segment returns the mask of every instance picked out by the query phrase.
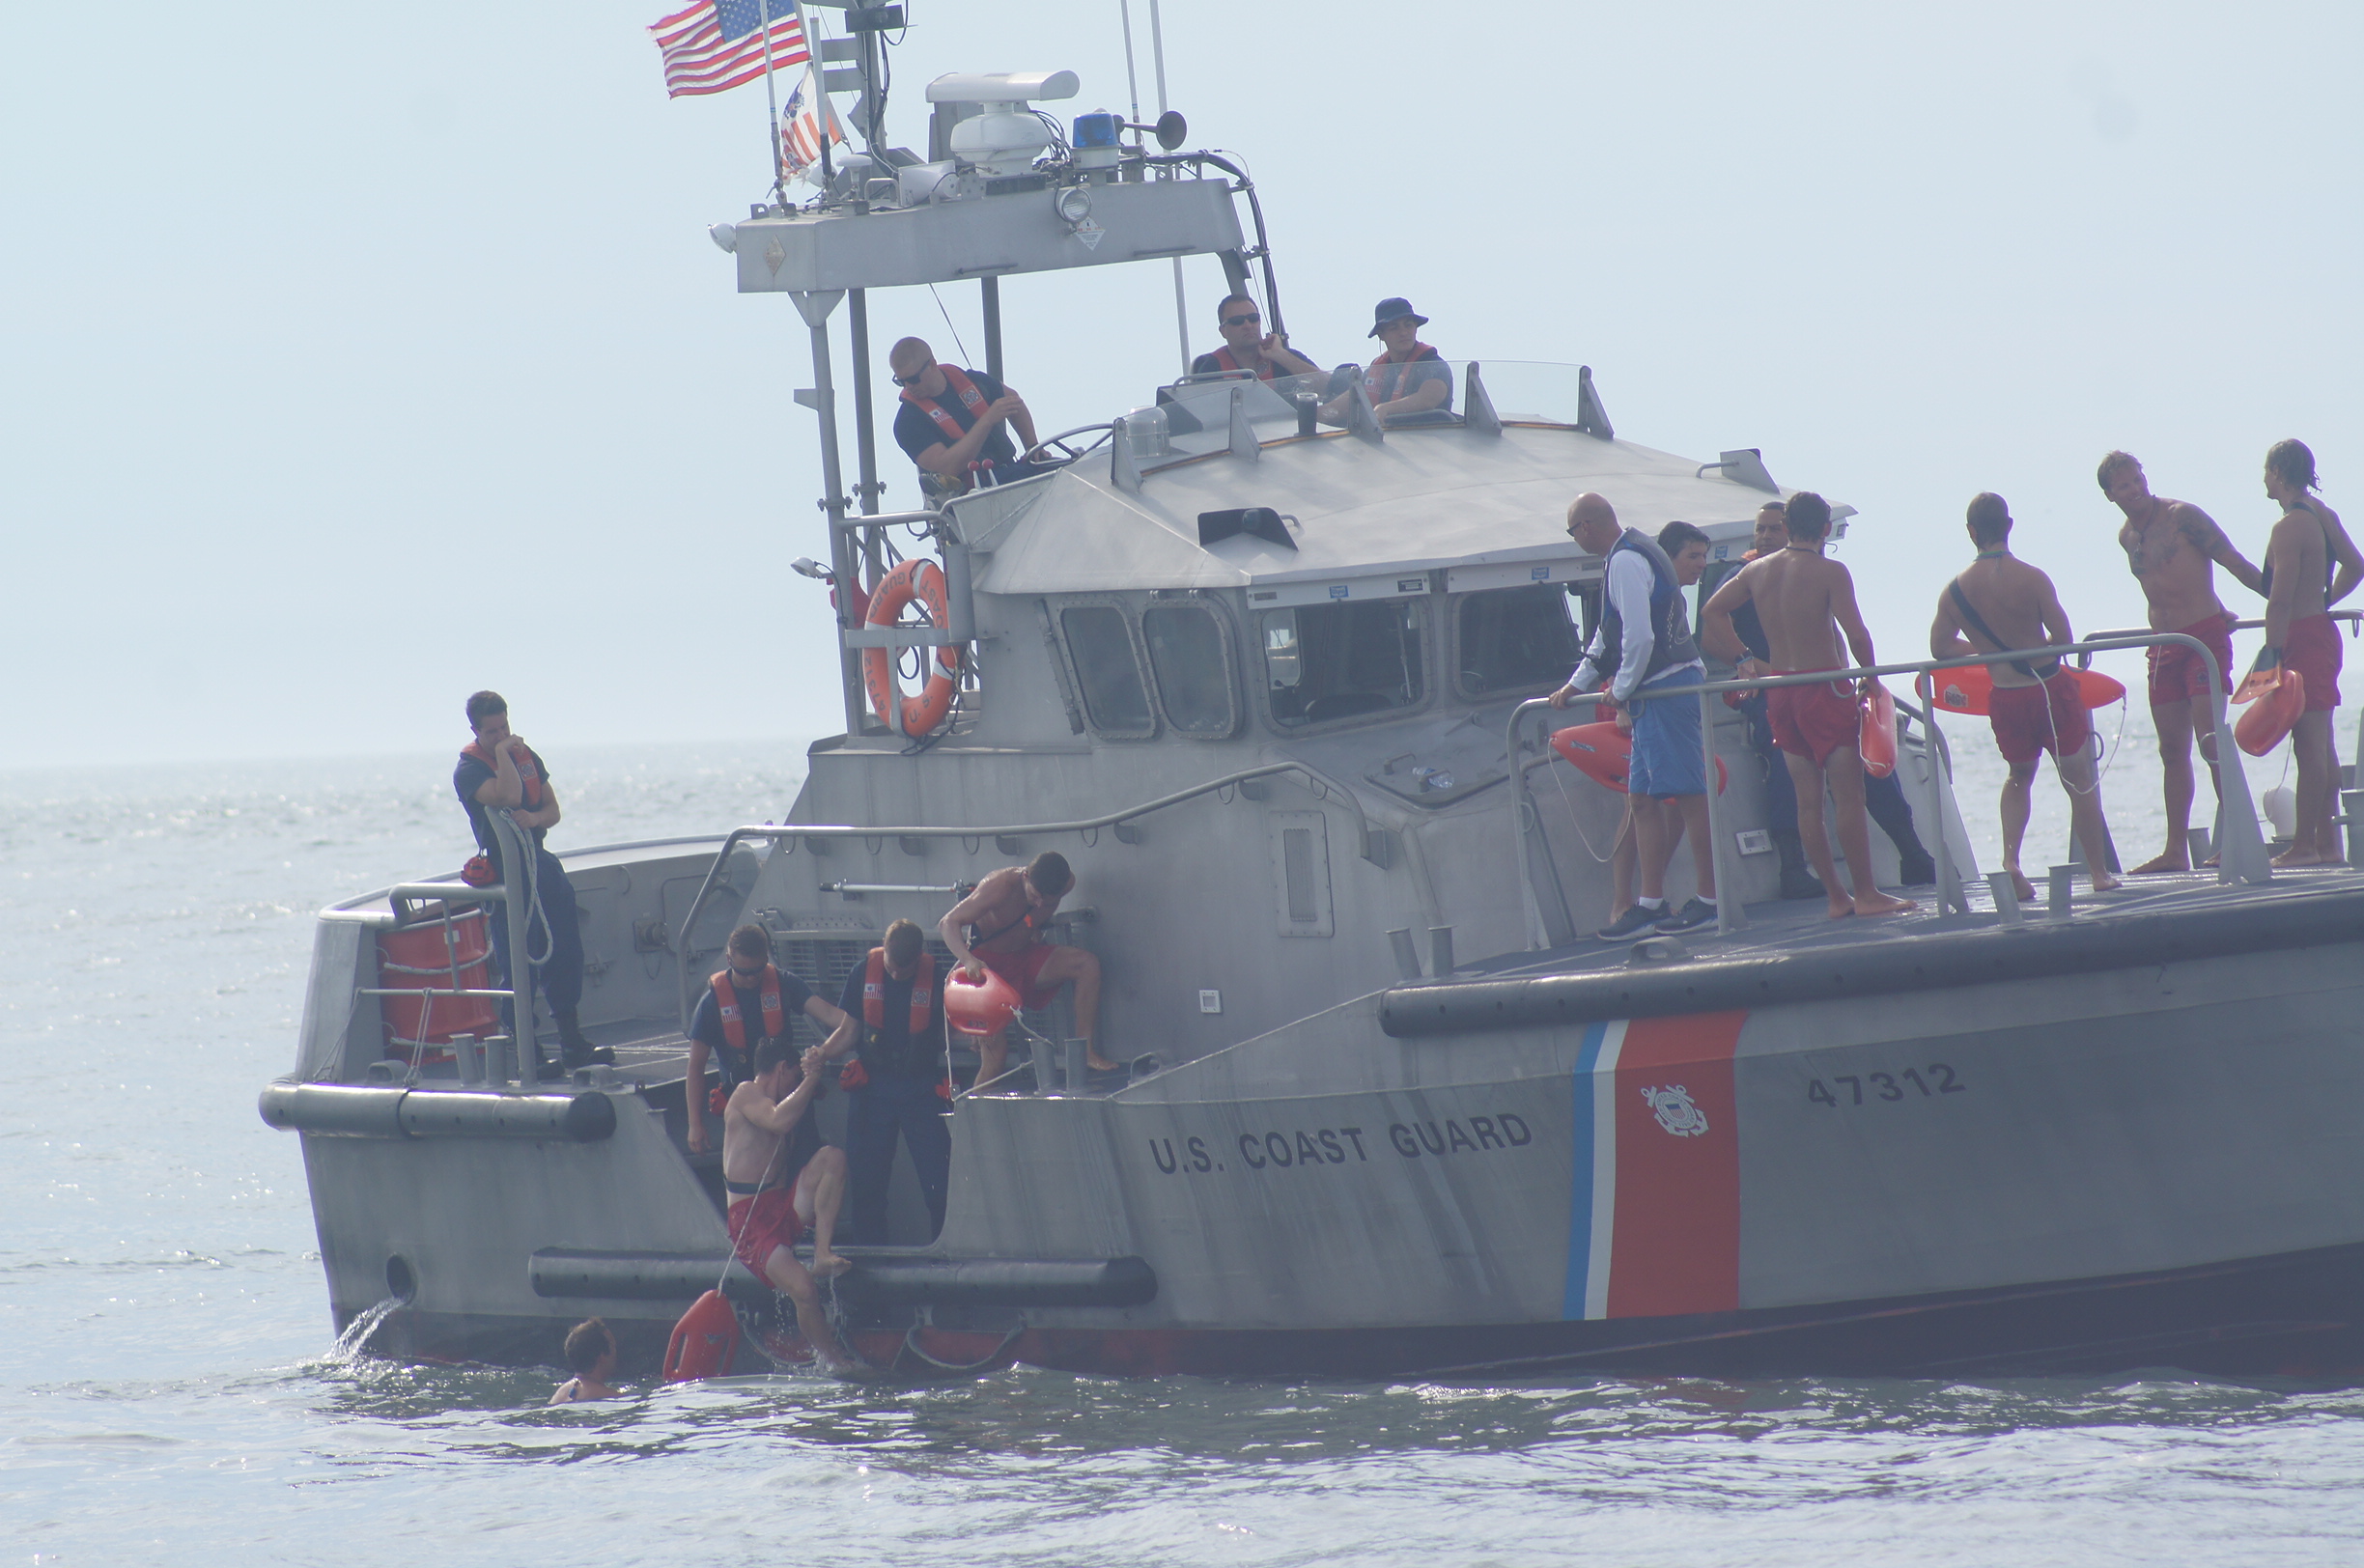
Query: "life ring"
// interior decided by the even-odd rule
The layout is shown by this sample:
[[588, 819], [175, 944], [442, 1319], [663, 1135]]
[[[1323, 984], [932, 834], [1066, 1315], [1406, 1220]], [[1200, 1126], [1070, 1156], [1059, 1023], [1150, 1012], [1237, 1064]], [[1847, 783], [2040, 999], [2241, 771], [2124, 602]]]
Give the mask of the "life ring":
[[[936, 667], [919, 695], [902, 698], [895, 671], [895, 651], [887, 648], [862, 649], [863, 678], [872, 712], [883, 722], [891, 723], [899, 700], [902, 734], [917, 737], [933, 732], [949, 712], [956, 689], [957, 650], [946, 645], [937, 651]], [[899, 564], [883, 579], [870, 597], [864, 624], [874, 628], [895, 627], [904, 608], [915, 600], [923, 605], [931, 624], [940, 629], [948, 624], [948, 601], [943, 574], [933, 561], [915, 556]]]

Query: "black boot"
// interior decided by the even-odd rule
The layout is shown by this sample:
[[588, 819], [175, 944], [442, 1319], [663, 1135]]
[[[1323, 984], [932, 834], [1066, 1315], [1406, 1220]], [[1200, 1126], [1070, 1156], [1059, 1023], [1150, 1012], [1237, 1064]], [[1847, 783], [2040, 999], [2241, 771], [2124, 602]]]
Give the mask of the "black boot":
[[1891, 781], [1882, 781], [1887, 787], [1867, 790], [1867, 812], [1896, 847], [1900, 859], [1900, 882], [1906, 886], [1930, 885], [1937, 880], [1933, 859], [1918, 837], [1912, 813], [1900, 788]]
[[582, 1034], [576, 1009], [554, 1012], [560, 1038], [561, 1061], [570, 1070], [596, 1064], [612, 1066], [616, 1059], [612, 1049], [595, 1046]]
[[1781, 863], [1779, 895], [1784, 901], [1820, 897], [1824, 895], [1823, 884], [1807, 869], [1800, 834], [1794, 829], [1770, 829]]

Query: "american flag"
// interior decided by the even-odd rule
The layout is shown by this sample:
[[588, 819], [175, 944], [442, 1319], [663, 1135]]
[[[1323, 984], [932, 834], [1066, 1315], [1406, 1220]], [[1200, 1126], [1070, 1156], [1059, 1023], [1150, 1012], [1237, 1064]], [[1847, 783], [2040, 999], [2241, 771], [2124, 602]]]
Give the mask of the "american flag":
[[824, 115], [827, 119], [829, 141], [841, 146], [847, 139], [825, 92], [817, 92], [810, 70], [790, 97], [781, 114], [781, 152], [786, 172], [793, 177], [802, 175], [819, 161]]
[[[648, 28], [661, 50], [668, 97], [715, 94], [760, 77], [765, 68], [762, 0], [698, 0]], [[771, 0], [771, 43], [773, 67], [785, 68], [808, 64], [809, 57], [795, 0]]]

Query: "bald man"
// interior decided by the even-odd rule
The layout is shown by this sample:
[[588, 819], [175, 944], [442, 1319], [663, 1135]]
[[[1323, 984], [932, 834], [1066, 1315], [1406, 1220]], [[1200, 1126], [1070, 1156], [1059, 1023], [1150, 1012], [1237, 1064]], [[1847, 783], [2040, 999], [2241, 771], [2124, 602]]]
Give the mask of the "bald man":
[[[895, 344], [889, 354], [890, 370], [902, 401], [894, 424], [895, 440], [922, 471], [957, 493], [975, 484], [1008, 483], [1047, 472], [1056, 465], [1040, 462], [1035, 426], [1023, 398], [988, 373], [940, 364], [926, 341], [910, 336]], [[1009, 434], [1014, 429], [1027, 449], [1027, 461], [1022, 461]]]

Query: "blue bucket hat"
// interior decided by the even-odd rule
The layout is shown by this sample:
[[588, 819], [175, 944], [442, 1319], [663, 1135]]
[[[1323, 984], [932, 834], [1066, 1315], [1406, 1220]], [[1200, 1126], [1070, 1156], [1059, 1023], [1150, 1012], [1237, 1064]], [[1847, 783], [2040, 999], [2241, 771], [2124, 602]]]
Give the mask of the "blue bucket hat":
[[1367, 335], [1375, 338], [1383, 327], [1400, 319], [1409, 318], [1416, 327], [1427, 324], [1429, 319], [1415, 312], [1406, 298], [1395, 296], [1382, 299], [1375, 308], [1374, 324]]

